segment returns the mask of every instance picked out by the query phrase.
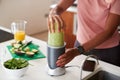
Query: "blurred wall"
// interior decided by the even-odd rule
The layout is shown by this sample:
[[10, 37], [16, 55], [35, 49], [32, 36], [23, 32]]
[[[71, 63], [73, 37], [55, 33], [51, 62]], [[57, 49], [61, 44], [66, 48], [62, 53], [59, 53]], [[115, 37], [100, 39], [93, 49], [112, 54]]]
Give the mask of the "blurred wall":
[[52, 1], [50, 0], [0, 0], [0, 25], [6, 27], [6, 28], [10, 28], [10, 25], [12, 21], [19, 20], [26, 20], [28, 22], [26, 26], [26, 30], [27, 34], [33, 34], [43, 31], [47, 30], [46, 18], [45, 15], [49, 13], [49, 7], [52, 3]]

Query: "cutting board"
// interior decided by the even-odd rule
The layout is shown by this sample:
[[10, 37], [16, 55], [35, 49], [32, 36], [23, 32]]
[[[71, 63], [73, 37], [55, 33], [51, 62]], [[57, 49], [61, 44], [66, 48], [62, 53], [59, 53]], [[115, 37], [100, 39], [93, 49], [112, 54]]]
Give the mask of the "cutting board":
[[30, 48], [30, 50], [35, 49], [39, 50], [37, 51], [39, 52], [35, 53], [33, 57], [30, 57], [25, 54], [26, 55], [21, 55], [21, 56], [16, 54], [15, 52], [11, 51], [12, 47], [13, 46], [9, 45], [7, 47], [9, 51], [13, 58], [23, 58], [27, 60], [32, 60], [36, 59], [45, 58], [46, 56], [41, 52], [42, 51], [38, 48], [41, 47], [33, 43], [29, 44], [28, 46], [25, 46]]

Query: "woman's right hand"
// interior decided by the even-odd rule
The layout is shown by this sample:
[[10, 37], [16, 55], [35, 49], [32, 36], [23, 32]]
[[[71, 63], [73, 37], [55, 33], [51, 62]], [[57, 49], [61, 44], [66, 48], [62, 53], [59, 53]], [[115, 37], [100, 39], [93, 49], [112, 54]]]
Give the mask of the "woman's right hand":
[[51, 33], [54, 33], [55, 31], [55, 24], [57, 24], [58, 28], [57, 27], [58, 30], [56, 31], [61, 32], [63, 30], [64, 24], [64, 23], [61, 16], [57, 13], [56, 9], [52, 9], [50, 12], [50, 13], [47, 20], [48, 27], [48, 31]]
[[56, 63], [58, 67], [63, 67], [72, 60], [74, 59], [72, 58], [74, 58], [80, 54], [77, 48], [68, 48], [70, 49], [66, 49], [65, 53], [60, 56], [59, 57]]

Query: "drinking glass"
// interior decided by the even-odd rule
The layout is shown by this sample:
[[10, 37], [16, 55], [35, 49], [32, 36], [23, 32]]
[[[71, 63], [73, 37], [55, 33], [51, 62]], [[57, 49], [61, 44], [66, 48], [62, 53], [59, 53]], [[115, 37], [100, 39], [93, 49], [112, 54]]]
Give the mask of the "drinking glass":
[[17, 41], [21, 41], [25, 40], [25, 34], [26, 36], [25, 31], [25, 29], [27, 21], [23, 20], [18, 20], [11, 23], [11, 30], [14, 35], [14, 39]]

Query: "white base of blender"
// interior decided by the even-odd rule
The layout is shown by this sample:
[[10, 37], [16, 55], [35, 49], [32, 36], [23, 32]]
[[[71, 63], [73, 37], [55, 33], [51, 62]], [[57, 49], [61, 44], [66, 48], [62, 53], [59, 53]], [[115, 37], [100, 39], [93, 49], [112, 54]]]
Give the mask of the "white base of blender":
[[52, 76], [59, 76], [64, 75], [66, 71], [65, 72], [65, 68], [61, 68], [59, 67], [55, 69], [50, 69], [47, 65], [47, 73]]

